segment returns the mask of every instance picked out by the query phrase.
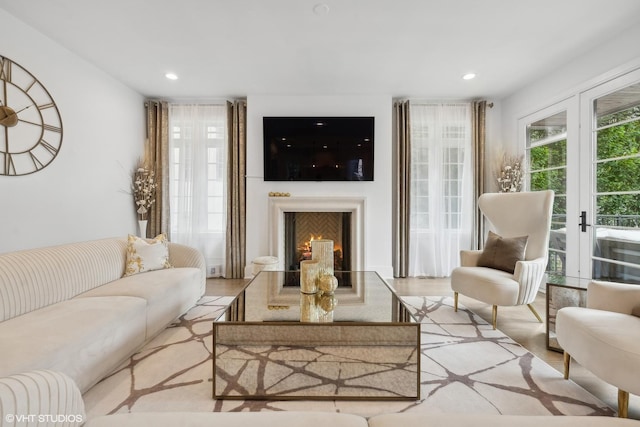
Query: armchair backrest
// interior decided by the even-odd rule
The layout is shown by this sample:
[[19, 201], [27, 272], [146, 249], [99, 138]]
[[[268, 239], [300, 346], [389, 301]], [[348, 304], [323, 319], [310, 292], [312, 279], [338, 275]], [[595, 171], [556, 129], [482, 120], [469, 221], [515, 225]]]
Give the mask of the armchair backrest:
[[554, 192], [550, 190], [543, 191], [500, 193], [484, 193], [479, 197], [478, 206], [487, 219], [491, 230], [503, 237], [511, 237], [528, 236], [528, 240], [525, 255], [525, 260], [547, 257], [553, 206]]
[[619, 283], [605, 281], [593, 280], [588, 284], [587, 293], [587, 301], [586, 306], [590, 308], [640, 316], [640, 285], [635, 284]]

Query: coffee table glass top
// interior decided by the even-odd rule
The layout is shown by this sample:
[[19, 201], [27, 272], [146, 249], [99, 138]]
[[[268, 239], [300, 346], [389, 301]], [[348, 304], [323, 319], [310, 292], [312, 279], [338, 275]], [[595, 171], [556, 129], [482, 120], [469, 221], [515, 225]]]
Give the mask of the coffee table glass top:
[[[400, 299], [381, 277], [375, 272], [335, 272], [340, 284], [335, 293], [338, 302], [333, 314], [333, 322], [398, 323], [397, 309], [407, 312]], [[262, 271], [244, 288], [244, 322], [281, 322], [300, 321], [300, 301], [299, 272], [271, 271]], [[415, 322], [414, 318], [409, 315], [403, 318], [411, 322]]]

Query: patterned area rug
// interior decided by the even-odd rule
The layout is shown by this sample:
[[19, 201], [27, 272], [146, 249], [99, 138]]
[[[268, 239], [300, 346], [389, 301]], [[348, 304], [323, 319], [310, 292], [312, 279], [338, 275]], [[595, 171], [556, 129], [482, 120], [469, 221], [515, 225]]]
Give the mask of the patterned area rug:
[[264, 410], [331, 411], [370, 416], [382, 413], [414, 411], [448, 413], [522, 414], [527, 415], [613, 415], [615, 411], [571, 381], [564, 380], [560, 373], [499, 331], [494, 330], [481, 318], [463, 307], [454, 313], [451, 297], [403, 297], [422, 324], [422, 342], [421, 377], [422, 397], [420, 401], [383, 402], [377, 401], [298, 401], [212, 400], [212, 321], [231, 301], [231, 297], [205, 297], [196, 306], [147, 345], [114, 373], [95, 386], [84, 395], [86, 410], [89, 417], [110, 413], [156, 411], [257, 411]]

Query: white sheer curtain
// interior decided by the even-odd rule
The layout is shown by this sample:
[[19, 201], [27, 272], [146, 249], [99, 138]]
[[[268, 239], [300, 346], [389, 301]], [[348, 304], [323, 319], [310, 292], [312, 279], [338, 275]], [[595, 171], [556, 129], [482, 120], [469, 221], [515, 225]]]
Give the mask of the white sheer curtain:
[[169, 109], [170, 215], [170, 231], [171, 241], [188, 245], [199, 249], [205, 256], [208, 276], [224, 276], [226, 221], [226, 169], [227, 165], [226, 130], [226, 105], [197, 105], [171, 104]]
[[459, 265], [459, 249], [470, 249], [471, 242], [473, 194], [472, 189], [472, 107], [470, 103], [426, 103], [412, 102], [410, 112], [411, 134], [411, 160], [409, 276], [444, 277], [449, 276], [453, 268]]

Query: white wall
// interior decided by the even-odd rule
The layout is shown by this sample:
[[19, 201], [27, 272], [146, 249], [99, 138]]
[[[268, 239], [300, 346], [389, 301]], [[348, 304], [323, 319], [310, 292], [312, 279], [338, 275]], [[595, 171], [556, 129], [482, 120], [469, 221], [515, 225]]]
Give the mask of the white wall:
[[129, 174], [143, 151], [145, 135], [143, 97], [120, 83], [45, 36], [0, 9], [0, 39], [5, 40], [1, 46], [0, 55], [9, 58], [31, 72], [48, 90], [59, 108], [63, 123], [63, 142], [57, 158], [43, 170], [27, 176], [0, 176], [0, 253], [9, 251], [105, 237], [120, 236], [136, 232], [136, 219], [131, 196], [127, 193], [130, 183]]
[[[385, 277], [392, 277], [392, 151], [392, 96], [285, 96], [249, 95], [247, 102], [247, 263], [259, 255], [269, 255], [268, 226], [268, 192], [289, 192], [293, 196], [366, 196], [364, 269], [377, 271]], [[374, 182], [263, 182], [263, 141], [262, 116], [375, 116]]]
[[523, 153], [524, 149], [522, 142], [517, 140], [517, 120], [521, 118], [591, 88], [640, 66], [640, 27], [636, 26], [628, 29], [602, 44], [599, 48], [595, 49], [533, 83], [502, 100], [502, 131], [503, 139], [502, 144], [507, 151]]

